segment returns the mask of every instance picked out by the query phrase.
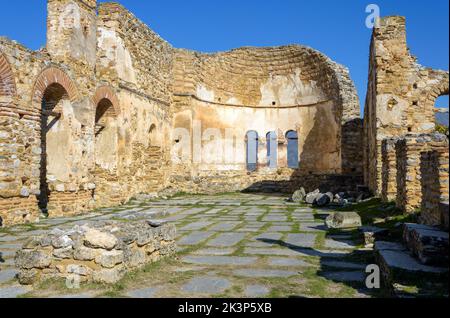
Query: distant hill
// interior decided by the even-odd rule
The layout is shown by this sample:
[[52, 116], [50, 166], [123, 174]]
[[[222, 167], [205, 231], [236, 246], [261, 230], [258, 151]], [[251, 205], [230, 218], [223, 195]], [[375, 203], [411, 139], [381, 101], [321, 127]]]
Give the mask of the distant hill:
[[436, 120], [438, 124], [449, 127], [449, 110], [447, 109], [439, 109], [437, 113], [436, 111]]

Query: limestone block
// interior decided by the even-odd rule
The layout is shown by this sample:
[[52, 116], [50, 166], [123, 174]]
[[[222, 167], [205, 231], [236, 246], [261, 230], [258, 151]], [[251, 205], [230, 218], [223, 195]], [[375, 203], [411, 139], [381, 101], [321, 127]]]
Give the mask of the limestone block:
[[353, 212], [338, 212], [332, 214], [328, 216], [325, 222], [328, 228], [335, 229], [353, 228], [361, 226], [362, 224], [361, 218], [357, 213]]
[[103, 248], [108, 250], [112, 250], [117, 244], [117, 239], [114, 235], [99, 231], [100, 230], [93, 229], [89, 229], [85, 234], [84, 239], [84, 243], [87, 247], [96, 248]]

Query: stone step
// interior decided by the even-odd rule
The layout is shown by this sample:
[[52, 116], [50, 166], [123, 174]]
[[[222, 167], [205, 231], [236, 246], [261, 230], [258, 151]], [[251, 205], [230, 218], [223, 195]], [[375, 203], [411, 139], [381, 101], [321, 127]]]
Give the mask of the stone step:
[[448, 282], [448, 267], [441, 267], [425, 265], [421, 263], [411, 255], [409, 251], [400, 243], [377, 241], [374, 248], [376, 260], [381, 272], [383, 284], [390, 289], [395, 296], [398, 296], [398, 288], [395, 286], [405, 286], [414, 287], [417, 291], [434, 290], [440, 290], [442, 287], [442, 282]]
[[448, 257], [449, 241], [449, 233], [434, 227], [417, 224], [408, 223], [404, 225], [403, 232], [403, 239], [405, 244], [415, 257], [416, 255], [422, 264], [433, 265], [439, 265], [448, 266], [449, 261]]

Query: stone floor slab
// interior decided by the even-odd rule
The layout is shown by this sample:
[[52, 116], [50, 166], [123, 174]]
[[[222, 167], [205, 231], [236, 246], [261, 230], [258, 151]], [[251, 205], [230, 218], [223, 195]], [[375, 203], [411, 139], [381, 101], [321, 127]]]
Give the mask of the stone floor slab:
[[299, 234], [288, 234], [285, 240], [286, 243], [295, 247], [313, 247], [315, 244], [316, 239], [316, 235], [314, 234], [307, 234], [301, 233]]
[[0, 269], [0, 284], [10, 281], [15, 278], [16, 274], [17, 274], [17, 270], [13, 269]]
[[240, 269], [232, 271], [235, 276], [254, 278], [262, 278], [281, 277], [285, 278], [286, 277], [290, 277], [294, 276], [298, 274], [299, 273], [295, 271], [281, 270], [259, 269]]
[[160, 288], [156, 287], [150, 287], [148, 288], [138, 289], [127, 292], [127, 294], [126, 295], [131, 298], [140, 298], [142, 299], [155, 298], [155, 295], [159, 292]]
[[1, 251], [0, 252], [0, 257], [3, 259], [9, 258], [13, 258], [15, 256], [16, 252], [15, 250], [3, 250]]
[[263, 218], [262, 220], [266, 222], [286, 221], [288, 220], [287, 216], [283, 215], [268, 215], [264, 217]]
[[187, 225], [181, 228], [181, 230], [190, 231], [196, 230], [200, 230], [213, 224], [213, 222], [207, 221], [197, 221], [199, 222], [194, 222]]
[[206, 240], [216, 233], [214, 232], [193, 232], [183, 237], [179, 240], [178, 240], [177, 244], [182, 246], [185, 245], [196, 245]]
[[225, 278], [206, 276], [196, 277], [192, 279], [186, 284], [181, 287], [181, 290], [185, 293], [192, 294], [190, 293], [199, 294], [218, 294], [223, 292], [227, 289], [231, 287], [231, 282]]
[[355, 249], [356, 247], [356, 246], [353, 241], [347, 240], [342, 240], [326, 239], [325, 241], [325, 245], [323, 245], [327, 248], [338, 249]]
[[230, 231], [237, 227], [240, 223], [241, 222], [223, 222], [225, 223], [220, 223], [210, 228], [209, 230], [214, 231]]
[[182, 258], [183, 262], [192, 264], [201, 265], [237, 265], [235, 266], [244, 265], [250, 265], [256, 262], [259, 259], [256, 257], [249, 257], [227, 256], [187, 256]]
[[245, 238], [246, 234], [242, 233], [236, 233], [232, 232], [230, 233], [224, 233], [211, 240], [207, 243], [208, 246], [217, 247], [228, 247], [233, 246], [237, 244]]
[[270, 289], [267, 287], [263, 285], [251, 285], [247, 286], [244, 293], [245, 293], [245, 296], [252, 298], [259, 298], [265, 296], [270, 293]]
[[244, 249], [244, 253], [250, 255], [259, 255], [264, 256], [268, 255], [283, 256], [304, 256], [304, 255], [296, 251], [286, 248], [267, 248], [251, 247], [247, 247]]
[[236, 232], [249, 233], [255, 233], [260, 231], [260, 228], [244, 227], [237, 229]]
[[16, 241], [20, 239], [20, 237], [12, 236], [9, 235], [7, 236], [0, 237], [0, 242], [12, 242]]
[[327, 232], [327, 230], [326, 226], [322, 223], [301, 223], [300, 226], [300, 231], [305, 232]]
[[268, 243], [277, 243], [281, 239], [283, 235], [280, 233], [269, 232], [265, 232], [265, 233], [260, 234], [252, 238], [253, 240]]
[[273, 258], [273, 257], [268, 259], [268, 263], [270, 266], [289, 267], [309, 267], [313, 265], [302, 260], [294, 258]]
[[292, 227], [291, 226], [287, 226], [283, 225], [282, 226], [278, 225], [276, 225], [269, 228], [268, 227], [268, 231], [273, 232], [288, 232], [292, 231]]
[[63, 295], [59, 295], [49, 298], [62, 299], [88, 299], [93, 298], [96, 296], [92, 293], [86, 292], [87, 293], [71, 294]]
[[0, 298], [16, 298], [21, 295], [25, 294], [31, 290], [29, 288], [18, 285], [14, 286], [9, 286], [1, 288], [0, 286]]
[[21, 243], [5, 243], [7, 244], [0, 243], [0, 251], [3, 250], [7, 249], [8, 250], [16, 250], [21, 249], [23, 244]]
[[366, 278], [365, 273], [362, 271], [348, 271], [340, 272], [342, 271], [338, 271], [336, 272], [328, 272], [321, 274], [321, 275], [327, 279], [337, 282], [364, 282]]
[[226, 255], [230, 255], [232, 254], [237, 250], [233, 248], [204, 248], [206, 249], [201, 249], [194, 252], [197, 255], [215, 255], [219, 256]]

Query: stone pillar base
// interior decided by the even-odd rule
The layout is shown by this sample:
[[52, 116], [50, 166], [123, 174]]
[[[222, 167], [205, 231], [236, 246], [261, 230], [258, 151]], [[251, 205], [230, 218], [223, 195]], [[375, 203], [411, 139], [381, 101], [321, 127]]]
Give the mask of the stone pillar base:
[[93, 209], [94, 205], [93, 196], [93, 192], [89, 190], [85, 191], [73, 192], [59, 192], [53, 191], [50, 195], [48, 205], [48, 213], [49, 217], [57, 217], [75, 215], [84, 213], [89, 211]]
[[36, 222], [39, 218], [39, 210], [37, 200], [34, 196], [32, 197], [20, 197], [4, 198], [0, 198], [0, 227], [5, 227], [14, 225], [19, 224]]

